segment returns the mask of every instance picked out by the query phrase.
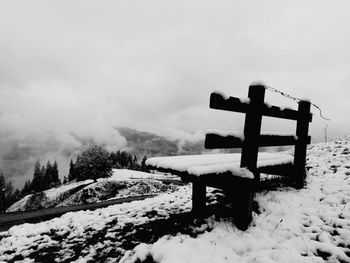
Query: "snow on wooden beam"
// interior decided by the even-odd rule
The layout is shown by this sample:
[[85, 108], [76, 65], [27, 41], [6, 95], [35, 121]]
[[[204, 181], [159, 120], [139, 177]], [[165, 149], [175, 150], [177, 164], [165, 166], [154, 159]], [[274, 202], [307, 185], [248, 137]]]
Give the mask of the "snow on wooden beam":
[[[215, 109], [230, 111], [237, 112], [246, 113], [249, 106], [249, 99], [241, 99], [234, 97], [227, 97], [220, 93], [215, 92], [210, 95], [210, 108]], [[265, 103], [262, 109], [262, 115], [272, 117], [287, 119], [294, 120], [298, 120], [300, 116], [298, 111], [292, 109], [286, 108], [282, 108], [275, 106], [271, 106]], [[312, 122], [312, 115], [311, 112], [307, 119], [310, 122]]]
[[[297, 111], [292, 109], [286, 108], [281, 108], [276, 106], [272, 106], [265, 104], [263, 110], [262, 115], [272, 117], [287, 119], [294, 120], [298, 120], [300, 117], [300, 113]], [[312, 115], [311, 112], [308, 118], [308, 122], [312, 122]]]
[[245, 100], [245, 101], [235, 97], [226, 97], [222, 94], [221, 93], [213, 92], [210, 96], [210, 108], [215, 109], [230, 111], [246, 113], [249, 103], [249, 99]]

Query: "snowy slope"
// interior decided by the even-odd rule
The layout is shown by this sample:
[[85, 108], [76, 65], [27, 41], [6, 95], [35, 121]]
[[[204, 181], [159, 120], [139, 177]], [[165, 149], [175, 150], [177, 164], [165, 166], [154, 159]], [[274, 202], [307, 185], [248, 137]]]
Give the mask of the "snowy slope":
[[[93, 182], [93, 180], [84, 180], [86, 181], [76, 182], [49, 189], [45, 191], [43, 191], [46, 197], [44, 201], [42, 203], [42, 207], [50, 207], [51, 205], [55, 205], [56, 200], [58, 199], [67, 192], [76, 188], [81, 187], [85, 185], [87, 185]], [[33, 195], [31, 194], [24, 197], [20, 200], [15, 203], [7, 209], [7, 212], [25, 211], [30, 209], [29, 205], [29, 201], [30, 199]]]
[[291, 188], [283, 188], [257, 193], [255, 199], [258, 204], [252, 223], [247, 231], [240, 231], [231, 223], [231, 219], [219, 214], [225, 207], [218, 201], [221, 196], [213, 192], [209, 193], [209, 208], [217, 212], [202, 220], [192, 220], [188, 213], [191, 207], [191, 186], [179, 187], [179, 190], [169, 194], [163, 194], [151, 199], [113, 206], [93, 211], [82, 211], [75, 213], [68, 213], [59, 218], [37, 224], [26, 224], [13, 227], [9, 230], [0, 234], [0, 261], [53, 262], [215, 262], [343, 262], [350, 262], [350, 137], [341, 141], [311, 146], [308, 153], [309, 174], [305, 188], [298, 190]]
[[191, 192], [189, 186], [184, 187], [180, 187], [179, 191], [169, 194], [163, 194], [151, 199], [118, 205], [114, 205], [103, 209], [98, 209], [94, 211], [81, 211], [73, 213], [68, 213], [60, 217], [49, 221], [36, 224], [25, 224], [13, 227], [7, 231], [0, 234], [0, 260], [9, 261], [31, 259], [46, 262], [51, 262], [53, 257], [58, 262], [72, 262], [80, 258], [93, 259], [97, 256], [106, 259], [99, 262], [106, 262], [111, 253], [113, 258], [124, 255], [125, 251], [121, 246], [125, 241], [122, 239], [128, 235], [130, 240], [137, 226], [143, 226], [150, 222], [168, 218], [170, 212], [175, 213], [189, 212], [191, 205]]
[[170, 176], [155, 175], [138, 171], [123, 169], [114, 169], [111, 177], [98, 179], [95, 184], [92, 179], [79, 182], [74, 182], [44, 191], [44, 196], [40, 195], [35, 196], [31, 195], [26, 196], [7, 209], [7, 212], [25, 211], [40, 208], [56, 207], [81, 204], [95, 202], [108, 199], [114, 199], [124, 197], [148, 194], [153, 194], [163, 192], [171, 191], [175, 189], [175, 185], [165, 185], [154, 179], [166, 179], [179, 180], [178, 177]]
[[285, 189], [256, 195], [259, 206], [259, 214], [255, 215], [251, 227], [245, 232], [240, 231], [226, 222], [216, 221], [212, 231], [207, 232], [195, 238], [189, 237], [188, 235], [166, 236], [151, 244], [141, 244], [134, 249], [135, 255], [124, 262], [133, 262], [137, 259], [144, 260], [149, 256], [157, 262], [183, 262], [191, 258], [190, 262], [325, 262], [350, 262], [350, 147], [349, 138], [342, 141], [326, 144], [319, 144], [310, 147], [308, 165], [310, 169], [306, 188], [301, 190]]

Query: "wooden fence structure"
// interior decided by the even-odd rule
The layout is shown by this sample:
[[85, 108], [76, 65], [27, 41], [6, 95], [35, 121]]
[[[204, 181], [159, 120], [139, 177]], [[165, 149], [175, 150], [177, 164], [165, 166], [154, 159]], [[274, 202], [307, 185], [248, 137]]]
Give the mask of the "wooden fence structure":
[[[241, 184], [233, 185], [230, 191], [233, 195], [236, 210], [235, 217], [235, 224], [241, 229], [246, 229], [252, 219], [252, 214], [253, 200], [255, 188], [260, 179], [260, 173], [272, 174], [290, 176], [296, 188], [301, 188], [304, 184], [306, 173], [305, 169], [307, 145], [311, 142], [311, 138], [308, 134], [309, 124], [312, 120], [312, 115], [310, 112], [311, 103], [306, 100], [301, 100], [298, 106], [298, 110], [277, 107], [265, 103], [265, 92], [266, 88], [261, 84], [249, 86], [248, 100], [231, 97], [227, 98], [218, 93], [212, 93], [210, 97], [210, 108], [220, 110], [245, 113], [245, 120], [243, 138], [238, 136], [231, 135], [223, 136], [219, 134], [212, 133], [206, 134], [205, 144], [205, 148], [209, 149], [228, 148], [242, 148], [240, 167], [247, 167], [254, 175], [254, 182], [251, 184]], [[294, 145], [294, 162], [282, 165], [274, 165], [258, 169], [257, 164], [259, 147], [270, 146], [287, 146]], [[296, 130], [295, 135], [283, 135], [261, 134], [261, 125], [263, 116], [292, 120], [296, 121]], [[194, 181], [193, 186], [193, 202], [194, 208], [203, 206], [203, 184]], [[220, 188], [227, 190], [227, 185], [222, 185]]]
[[[256, 182], [260, 179], [259, 173], [264, 173], [286, 175], [285, 168], [274, 170], [270, 168], [266, 171], [262, 170], [258, 171], [257, 166], [258, 153], [259, 147], [270, 146], [282, 146], [295, 145], [294, 153], [293, 174], [293, 179], [297, 188], [302, 188], [306, 174], [305, 171], [307, 143], [310, 144], [311, 138], [308, 134], [309, 128], [309, 124], [312, 120], [312, 115], [310, 112], [311, 103], [306, 100], [300, 100], [297, 110], [272, 106], [264, 102], [266, 88], [262, 85], [250, 85], [248, 95], [248, 100], [241, 99], [233, 97], [226, 98], [218, 93], [212, 93], [210, 97], [210, 108], [214, 109], [237, 112], [245, 113], [244, 140], [240, 137], [236, 136], [223, 136], [213, 133], [206, 134], [205, 145], [205, 149], [234, 148], [242, 148], [241, 163], [240, 167], [247, 167], [254, 175]], [[263, 116], [287, 119], [296, 121], [296, 131], [295, 135], [285, 135], [261, 134], [261, 124]]]
[[[159, 157], [166, 160], [167, 165], [163, 164], [158, 164], [150, 159], [158, 159], [156, 158], [150, 158], [148, 166], [151, 170], [157, 170], [163, 172], [168, 172], [179, 175], [184, 181], [192, 182], [192, 209], [195, 214], [201, 214], [205, 211], [206, 201], [206, 187], [209, 186], [221, 189], [231, 197], [234, 208], [234, 221], [237, 227], [243, 230], [247, 228], [252, 219], [253, 197], [260, 180], [260, 173], [289, 176], [297, 189], [303, 187], [306, 174], [305, 167], [307, 146], [310, 142], [311, 138], [308, 134], [309, 124], [312, 120], [312, 115], [310, 111], [311, 102], [304, 100], [300, 101], [297, 110], [282, 108], [265, 103], [265, 92], [266, 88], [262, 85], [258, 84], [249, 86], [248, 99], [241, 99], [233, 97], [226, 97], [218, 93], [212, 93], [210, 97], [210, 108], [220, 110], [245, 113], [245, 122], [243, 136], [236, 136], [232, 134], [226, 134], [211, 132], [206, 135], [205, 142], [205, 148], [209, 149], [230, 148], [242, 148], [240, 163], [240, 168], [247, 168], [254, 176], [254, 178], [243, 177], [231, 171], [227, 170], [217, 173], [207, 173], [199, 176], [183, 170], [182, 168], [168, 168], [170, 157]], [[258, 155], [259, 147], [270, 146], [286, 146], [288, 145], [294, 145], [294, 159], [287, 162], [268, 164], [258, 166]], [[261, 125], [263, 116], [286, 119], [296, 121], [296, 132], [290, 135], [261, 134]]]

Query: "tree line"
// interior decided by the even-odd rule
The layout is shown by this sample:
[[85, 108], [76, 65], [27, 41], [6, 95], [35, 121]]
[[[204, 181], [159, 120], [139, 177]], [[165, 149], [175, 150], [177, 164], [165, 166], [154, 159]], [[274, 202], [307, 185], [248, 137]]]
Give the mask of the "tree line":
[[39, 192], [61, 185], [61, 180], [59, 179], [59, 175], [58, 166], [56, 161], [52, 164], [50, 160], [49, 160], [46, 165], [41, 166], [39, 161], [36, 161], [33, 171], [33, 180], [27, 180], [21, 190], [18, 189], [14, 190], [13, 186], [11, 181], [6, 183], [6, 181], [3, 173], [0, 174], [0, 212], [4, 211], [10, 206], [28, 194]]
[[64, 177], [64, 182], [68, 182], [74, 180], [80, 181], [89, 179], [93, 179], [95, 182], [98, 178], [109, 177], [112, 173], [112, 169], [126, 169], [142, 171], [147, 171], [145, 163], [147, 158], [145, 155], [140, 163], [138, 163], [137, 157], [130, 154], [124, 151], [109, 152], [101, 146], [96, 145], [89, 148], [83, 152], [77, 158], [75, 163], [72, 159], [70, 162], [70, 165], [68, 177]]
[[[128, 169], [148, 172], [145, 162], [147, 158], [145, 155], [139, 164], [137, 157], [130, 154], [124, 151], [109, 152], [103, 147], [95, 145], [90, 147], [77, 156], [76, 161], [70, 160], [69, 174], [63, 178], [63, 184], [64, 184], [74, 181], [81, 181], [91, 179], [95, 181], [99, 178], [108, 177], [112, 175], [112, 169]], [[0, 172], [0, 212], [4, 211], [11, 205], [27, 195], [44, 191], [51, 188], [56, 187], [62, 184], [59, 175], [58, 166], [56, 160], [53, 163], [49, 160], [45, 165], [41, 165], [38, 159], [34, 166], [32, 180], [27, 180], [21, 190], [17, 189], [15, 191], [11, 182], [6, 182], [4, 175]]]

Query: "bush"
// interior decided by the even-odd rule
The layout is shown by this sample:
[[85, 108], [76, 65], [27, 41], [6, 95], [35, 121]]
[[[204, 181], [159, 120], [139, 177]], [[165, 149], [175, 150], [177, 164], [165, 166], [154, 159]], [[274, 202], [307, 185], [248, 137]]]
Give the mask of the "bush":
[[80, 181], [88, 179], [92, 179], [97, 182], [97, 178], [101, 178], [108, 177], [112, 175], [112, 164], [109, 157], [109, 152], [101, 146], [96, 145], [89, 148], [82, 153], [78, 158], [75, 165], [76, 172], [77, 176], [77, 180]]
[[43, 203], [47, 201], [47, 197], [45, 193], [43, 192], [39, 192], [32, 194], [29, 198], [25, 205], [25, 207], [24, 211], [27, 211], [40, 209], [44, 208]]

